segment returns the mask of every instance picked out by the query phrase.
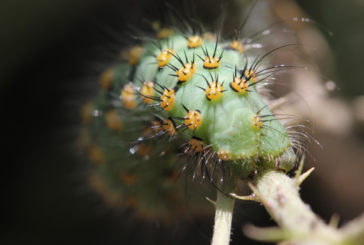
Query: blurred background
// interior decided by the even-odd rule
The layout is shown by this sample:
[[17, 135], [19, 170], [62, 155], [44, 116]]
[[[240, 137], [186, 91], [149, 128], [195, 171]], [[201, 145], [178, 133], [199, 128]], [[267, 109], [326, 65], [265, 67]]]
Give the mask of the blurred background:
[[[124, 211], [106, 208], [101, 198], [91, 192], [86, 186], [84, 175], [84, 165], [75, 154], [73, 146], [78, 129], [80, 103], [92, 95], [85, 86], [88, 79], [94, 79], [97, 75], [99, 65], [110, 60], [112, 56], [108, 55], [114, 45], [124, 45], [114, 30], [126, 30], [132, 26], [142, 25], [141, 16], [151, 19], [158, 18], [157, 6], [163, 6], [161, 1], [133, 0], [120, 1], [114, 0], [32, 0], [2, 0], [0, 4], [0, 55], [1, 117], [3, 124], [3, 153], [1, 182], [3, 210], [1, 220], [3, 227], [0, 238], [1, 244], [142, 244], [147, 243], [172, 244], [209, 244], [213, 219], [213, 209], [209, 217], [195, 217], [187, 222], [175, 222], [169, 226], [135, 219]], [[342, 224], [364, 212], [364, 185], [362, 179], [364, 174], [364, 73], [362, 67], [364, 35], [364, 2], [360, 0], [312, 0], [298, 1], [280, 0], [271, 2], [268, 19], [284, 20], [296, 16], [307, 16], [320, 23], [307, 28], [297, 24], [289, 27], [296, 30], [302, 43], [313, 48], [308, 50], [318, 72], [302, 88], [302, 74], [294, 78], [297, 83], [292, 83], [293, 91], [299, 90], [310, 110], [294, 107], [289, 109], [313, 121], [314, 127], [313, 135], [323, 147], [312, 144], [309, 148], [310, 156], [307, 162], [307, 167], [314, 165], [317, 169], [302, 187], [302, 198], [327, 222], [334, 213], [340, 214]], [[236, 209], [233, 232], [233, 244], [259, 244], [244, 238], [241, 230], [242, 224], [273, 225], [263, 208], [253, 203], [241, 203]], [[202, 10], [201, 18], [208, 21], [210, 16], [218, 16], [221, 1], [203, 1], [197, 1], [197, 8]], [[247, 6], [249, 1], [227, 1], [231, 15], [239, 20], [244, 11], [233, 6]], [[264, 13], [266, 4], [259, 3], [268, 1], [260, 0], [255, 11]], [[251, 17], [257, 24], [261, 24], [259, 17]]]

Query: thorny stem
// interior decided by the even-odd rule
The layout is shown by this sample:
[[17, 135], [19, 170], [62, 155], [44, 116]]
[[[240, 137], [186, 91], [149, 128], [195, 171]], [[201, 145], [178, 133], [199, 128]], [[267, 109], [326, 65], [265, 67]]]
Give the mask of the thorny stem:
[[[340, 229], [326, 223], [313, 213], [309, 206], [302, 201], [299, 195], [299, 185], [309, 174], [302, 174], [299, 172], [295, 178], [289, 178], [286, 174], [273, 170], [263, 172], [256, 177], [255, 184], [250, 185], [256, 200], [262, 203], [270, 215], [277, 223], [280, 227], [262, 228], [258, 228], [251, 225], [245, 227], [244, 231], [246, 235], [257, 240], [274, 242], [283, 241], [285, 245], [352, 245], [360, 245], [364, 244], [364, 215]], [[241, 196], [240, 199], [248, 200]]]
[[234, 204], [234, 199], [226, 195], [220, 191], [217, 191], [217, 199], [215, 203], [214, 201], [215, 207], [215, 221], [212, 241], [211, 245], [228, 245], [230, 241], [231, 226]]

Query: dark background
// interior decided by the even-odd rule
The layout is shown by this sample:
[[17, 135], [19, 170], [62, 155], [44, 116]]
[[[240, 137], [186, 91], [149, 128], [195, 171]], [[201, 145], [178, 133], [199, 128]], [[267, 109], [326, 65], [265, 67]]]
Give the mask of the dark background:
[[[155, 2], [147, 1], [55, 0], [51, 1], [41, 0], [2, 0], [0, 4], [0, 63], [2, 140], [1, 183], [3, 205], [1, 219], [3, 226], [0, 237], [0, 244], [81, 244], [170, 243], [176, 244], [184, 242], [204, 244], [209, 244], [212, 222], [212, 217], [208, 220], [195, 220], [188, 230], [181, 224], [175, 224], [167, 229], [154, 224], [145, 224], [125, 217], [124, 213], [105, 209], [100, 199], [88, 191], [83, 181], [84, 165], [74, 154], [71, 146], [77, 132], [78, 112], [79, 102], [91, 95], [83, 87], [87, 80], [96, 77], [98, 64], [109, 61], [109, 52], [112, 48], [101, 51], [103, 47], [111, 47], [115, 44], [122, 45], [118, 37], [106, 32], [104, 26], [115, 30], [126, 30], [126, 24], [139, 25], [141, 16], [156, 17]], [[362, 46], [364, 42], [364, 4], [359, 1], [321, 0], [299, 1], [306, 13], [336, 34], [328, 40], [335, 56], [335, 78], [340, 89], [337, 93], [348, 100], [355, 96], [364, 94], [364, 72], [362, 68], [364, 53]], [[327, 220], [333, 212], [341, 213], [344, 221], [352, 218], [360, 213], [360, 209], [351, 210], [349, 204], [340, 211], [319, 199], [321, 194], [315, 191], [315, 179], [302, 186], [304, 199]], [[269, 220], [262, 208], [252, 204], [245, 204], [234, 222], [234, 244], [242, 243], [241, 223], [251, 222], [257, 225], [269, 225], [264, 221]], [[205, 13], [216, 12], [216, 5], [202, 1], [197, 3], [207, 9]]]

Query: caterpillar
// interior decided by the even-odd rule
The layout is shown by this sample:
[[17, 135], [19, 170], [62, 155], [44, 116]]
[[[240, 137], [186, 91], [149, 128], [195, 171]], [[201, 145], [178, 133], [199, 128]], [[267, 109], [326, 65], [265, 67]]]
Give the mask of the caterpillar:
[[[137, 44], [123, 50], [124, 60], [109, 67], [99, 77], [100, 91], [95, 100], [86, 104], [81, 111], [81, 117], [86, 129], [82, 134], [82, 145], [94, 165], [90, 173], [90, 184], [112, 204], [118, 203], [134, 209], [143, 217], [157, 216], [169, 219], [174, 210], [181, 209], [179, 204], [183, 198], [183, 191], [175, 182], [181, 171], [189, 171], [193, 175], [192, 179], [206, 180], [219, 189], [224, 184], [246, 179], [260, 171], [268, 169], [277, 169], [287, 172], [294, 168], [297, 158], [295, 150], [297, 143], [270, 108], [272, 106], [266, 96], [266, 88], [270, 80], [276, 73], [295, 67], [282, 64], [271, 64], [269, 60], [270, 55], [295, 45], [290, 43], [266, 49], [255, 43], [256, 38], [247, 38], [240, 35], [239, 31], [231, 38], [224, 38], [221, 32], [205, 31], [197, 25], [195, 20], [189, 21], [171, 7], [176, 21], [180, 23], [180, 27], [162, 26], [154, 23], [155, 29], [153, 36], [139, 37]], [[197, 201], [202, 194], [211, 191], [207, 186], [200, 186], [201, 191], [194, 193]], [[204, 210], [201, 198], [189, 212]], [[267, 34], [262, 31], [257, 34], [261, 37]], [[181, 166], [175, 163], [184, 158]], [[161, 202], [166, 196], [169, 202]]]

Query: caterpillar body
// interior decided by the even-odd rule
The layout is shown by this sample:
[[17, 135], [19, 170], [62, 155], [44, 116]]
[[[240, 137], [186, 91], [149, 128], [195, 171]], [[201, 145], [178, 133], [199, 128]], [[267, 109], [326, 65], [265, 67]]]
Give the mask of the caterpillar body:
[[[235, 38], [231, 40], [225, 40], [218, 34], [207, 32], [197, 32], [191, 26], [188, 31], [170, 28], [160, 28], [153, 38], [149, 38], [126, 51], [127, 59], [108, 69], [99, 77], [101, 91], [95, 100], [84, 107], [82, 111], [82, 120], [88, 127], [83, 136], [89, 157], [95, 164], [90, 177], [92, 185], [102, 194], [112, 190], [110, 202], [120, 202], [127, 206], [135, 207], [145, 202], [141, 212], [145, 216], [152, 214], [163, 215], [167, 212], [179, 208], [177, 200], [183, 198], [177, 194], [182, 193], [174, 183], [181, 169], [192, 169], [194, 177], [200, 175], [202, 180], [207, 179], [216, 187], [225, 181], [234, 181], [238, 179], [246, 179], [250, 175], [265, 169], [278, 169], [289, 172], [295, 165], [296, 161], [295, 147], [287, 131], [271, 110], [261, 95], [266, 83], [275, 73], [285, 68], [280, 65], [269, 65], [267, 58], [270, 54], [290, 45], [285, 45], [261, 52], [249, 52], [250, 40]], [[176, 167], [175, 164], [180, 156], [184, 156], [186, 160], [183, 167]], [[169, 204], [161, 203], [160, 196], [169, 196]], [[195, 204], [195, 210], [199, 210], [200, 204]]]

